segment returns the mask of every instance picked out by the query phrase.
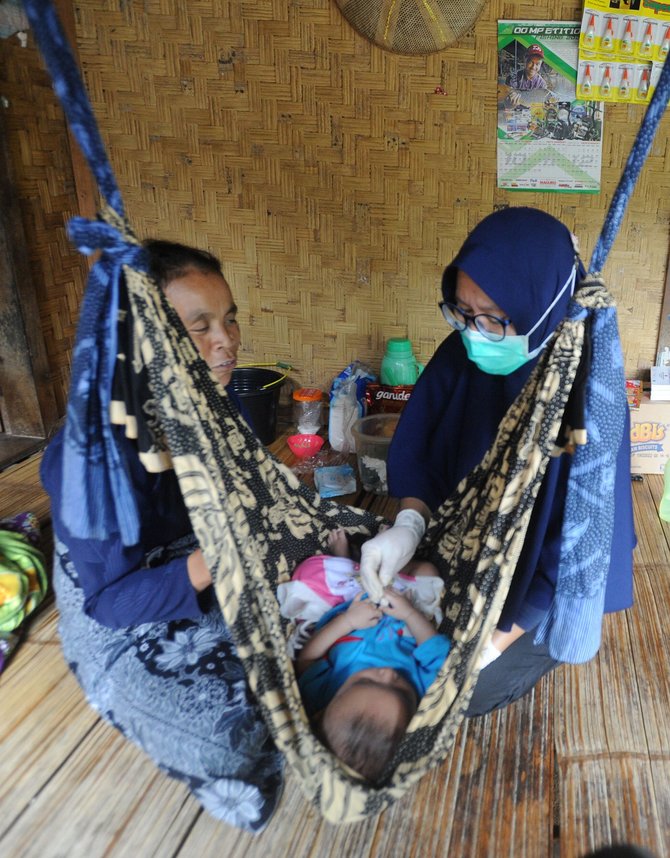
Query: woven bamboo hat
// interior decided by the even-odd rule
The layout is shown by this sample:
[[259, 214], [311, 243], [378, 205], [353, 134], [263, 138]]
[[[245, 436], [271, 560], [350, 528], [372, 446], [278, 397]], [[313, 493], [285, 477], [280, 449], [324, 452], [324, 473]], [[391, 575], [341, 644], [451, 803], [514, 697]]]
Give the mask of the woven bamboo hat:
[[348, 22], [362, 35], [380, 47], [399, 53], [410, 54], [425, 54], [441, 50], [457, 41], [473, 24], [484, 7], [486, 0], [336, 0], [337, 5]]

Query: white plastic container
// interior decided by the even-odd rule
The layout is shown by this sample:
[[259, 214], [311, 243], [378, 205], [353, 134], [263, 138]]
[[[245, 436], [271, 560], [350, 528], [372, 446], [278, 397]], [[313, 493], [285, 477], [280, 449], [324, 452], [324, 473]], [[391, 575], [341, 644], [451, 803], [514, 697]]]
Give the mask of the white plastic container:
[[387, 473], [387, 458], [391, 440], [401, 415], [390, 413], [380, 413], [361, 418], [352, 426], [352, 432], [355, 440], [358, 468], [361, 481], [364, 490], [379, 494], [388, 494]]
[[299, 434], [318, 434], [323, 424], [322, 390], [315, 388], [303, 388], [296, 389], [293, 393], [293, 418]]

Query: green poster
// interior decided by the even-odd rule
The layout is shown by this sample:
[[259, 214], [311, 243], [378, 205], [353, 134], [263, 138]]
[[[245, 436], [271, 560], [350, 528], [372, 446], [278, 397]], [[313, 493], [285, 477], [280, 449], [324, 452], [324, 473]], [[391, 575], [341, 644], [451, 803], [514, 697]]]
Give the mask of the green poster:
[[603, 106], [601, 102], [578, 100], [575, 92], [580, 26], [579, 22], [549, 21], [498, 21], [497, 138], [498, 187], [506, 189], [579, 193], [599, 193], [602, 149]]

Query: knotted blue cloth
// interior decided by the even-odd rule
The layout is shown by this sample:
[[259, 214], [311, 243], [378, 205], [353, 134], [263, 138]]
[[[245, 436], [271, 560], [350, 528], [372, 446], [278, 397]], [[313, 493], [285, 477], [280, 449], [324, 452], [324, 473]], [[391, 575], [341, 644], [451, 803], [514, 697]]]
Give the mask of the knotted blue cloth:
[[619, 339], [615, 308], [611, 306], [587, 309], [572, 301], [567, 316], [572, 319], [586, 319], [591, 339], [591, 364], [585, 392], [585, 422], [587, 444], [576, 446], [569, 473], [561, 540], [560, 558], [554, 599], [536, 634], [535, 643], [548, 643], [551, 656], [561, 661], [579, 663], [591, 659], [599, 648], [614, 518], [616, 459], [624, 430], [627, 405], [623, 358]]
[[92, 268], [81, 309], [73, 355], [71, 384], [67, 407], [67, 419], [64, 431], [62, 517], [69, 534], [78, 538], [104, 540], [110, 533], [120, 533], [124, 544], [133, 545], [139, 542], [138, 510], [123, 464], [111, 433], [110, 406], [112, 383], [117, 353], [117, 333], [119, 289], [125, 287], [122, 270], [124, 265], [146, 270], [144, 252], [139, 244], [110, 223], [76, 218], [70, 222], [69, 236], [82, 253], [91, 253], [97, 247], [103, 252]]

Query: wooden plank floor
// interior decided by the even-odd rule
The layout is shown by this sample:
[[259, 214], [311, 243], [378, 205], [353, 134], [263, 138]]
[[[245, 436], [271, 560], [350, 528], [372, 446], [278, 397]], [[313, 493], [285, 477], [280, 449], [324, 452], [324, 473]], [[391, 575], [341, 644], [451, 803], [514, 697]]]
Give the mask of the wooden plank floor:
[[[580, 667], [564, 667], [542, 681], [530, 696], [500, 712], [464, 723], [448, 760], [425, 777], [407, 796], [377, 818], [339, 828], [325, 823], [302, 796], [295, 778], [288, 776], [281, 804], [265, 832], [255, 837], [210, 819], [184, 787], [156, 770], [150, 761], [90, 710], [59, 652], [56, 609], [52, 601], [33, 620], [27, 637], [0, 678], [0, 738], [2, 742], [0, 790], [0, 854], [5, 858], [160, 856], [211, 858], [350, 858], [453, 856], [457, 858], [577, 858], [604, 844], [626, 841], [646, 847], [659, 858], [670, 855], [670, 675], [665, 619], [670, 605], [670, 526], [659, 521], [656, 511], [662, 488], [660, 475], [633, 484], [638, 542], [636, 553], [635, 608], [606, 619], [602, 649], [595, 660]], [[0, 515], [31, 508], [48, 521], [48, 504], [37, 482], [38, 455], [0, 475]], [[391, 516], [392, 503], [378, 498], [376, 508]]]

